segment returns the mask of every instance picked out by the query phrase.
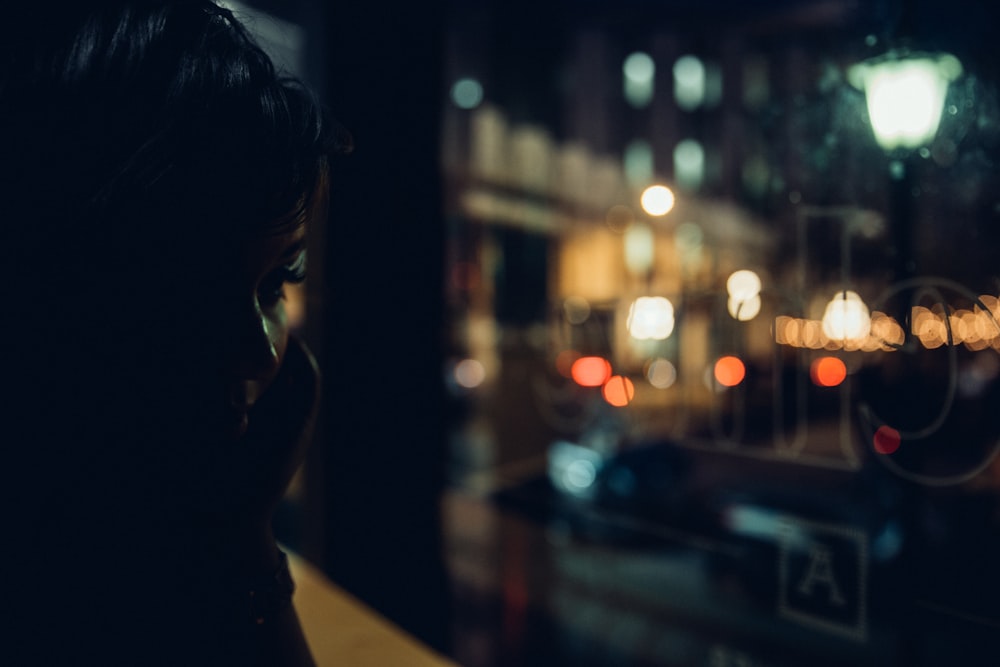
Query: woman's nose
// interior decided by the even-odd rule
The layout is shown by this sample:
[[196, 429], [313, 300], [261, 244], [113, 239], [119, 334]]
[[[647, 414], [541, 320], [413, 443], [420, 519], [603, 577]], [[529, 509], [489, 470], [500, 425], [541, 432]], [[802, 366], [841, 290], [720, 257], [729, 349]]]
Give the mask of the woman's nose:
[[279, 341], [274, 330], [275, 325], [268, 320], [255, 302], [253, 306], [242, 318], [235, 332], [236, 341], [232, 341], [236, 358], [234, 360], [235, 371], [241, 379], [252, 380], [265, 380], [273, 377], [277, 372], [280, 365]]

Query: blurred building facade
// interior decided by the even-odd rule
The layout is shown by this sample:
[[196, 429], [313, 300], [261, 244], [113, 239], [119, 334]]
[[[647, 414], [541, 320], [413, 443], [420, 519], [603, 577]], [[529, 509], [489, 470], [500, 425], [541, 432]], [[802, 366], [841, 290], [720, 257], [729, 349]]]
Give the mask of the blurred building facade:
[[[480, 611], [475, 621], [456, 621], [457, 652], [464, 664], [899, 664], [984, 660], [1000, 616], [996, 599], [976, 592], [999, 587], [986, 555], [997, 551], [997, 429], [988, 416], [997, 388], [996, 186], [996, 74], [994, 49], [981, 27], [991, 22], [991, 10], [963, 3], [842, 2], [766, 3], [454, 3], [448, 24], [442, 158], [445, 177], [447, 383], [452, 407], [446, 533], [457, 605]], [[918, 146], [885, 150], [877, 142], [864, 89], [853, 80], [857, 65], [889, 52], [895, 60], [916, 52], [955, 55], [963, 73], [952, 77], [936, 133]], [[666, 186], [675, 198], [666, 213], [642, 199], [647, 187]]]

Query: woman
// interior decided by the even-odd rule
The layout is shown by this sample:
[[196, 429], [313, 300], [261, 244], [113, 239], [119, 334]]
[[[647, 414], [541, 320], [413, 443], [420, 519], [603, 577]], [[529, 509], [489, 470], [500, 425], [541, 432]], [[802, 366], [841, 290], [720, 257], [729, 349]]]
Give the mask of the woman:
[[305, 278], [305, 230], [325, 215], [328, 155], [344, 148], [302, 86], [282, 78], [230, 12], [206, 0], [79, 2], [61, 14], [26, 8], [8, 17], [0, 64], [0, 263], [8, 310], [0, 340], [8, 352], [8, 398], [2, 406], [10, 545], [4, 560], [9, 639], [3, 664], [312, 664], [291, 603], [291, 581], [271, 531], [271, 515], [299, 462], [317, 391], [316, 367], [306, 349], [288, 334], [282, 285]]

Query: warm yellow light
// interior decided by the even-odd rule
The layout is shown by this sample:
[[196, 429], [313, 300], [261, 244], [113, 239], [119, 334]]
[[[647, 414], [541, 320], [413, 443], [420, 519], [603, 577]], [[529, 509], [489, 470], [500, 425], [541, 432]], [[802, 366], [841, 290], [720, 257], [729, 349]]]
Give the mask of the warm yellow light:
[[627, 327], [631, 336], [640, 340], [663, 340], [669, 337], [673, 330], [675, 322], [673, 305], [669, 300], [663, 297], [640, 297], [631, 304], [627, 319]]
[[728, 305], [728, 311], [733, 318], [742, 321], [749, 321], [759, 314], [761, 307], [761, 299], [759, 293], [761, 289], [761, 279], [754, 271], [744, 269], [736, 271], [730, 275], [727, 281], [727, 290], [729, 294]]
[[865, 92], [869, 114], [876, 139], [884, 149], [891, 150], [898, 147], [915, 148], [930, 142], [936, 134], [948, 85], [962, 73], [962, 66], [956, 57], [949, 55], [895, 54], [856, 65], [847, 72], [851, 83]]
[[644, 210], [649, 214], [655, 216], [662, 216], [668, 213], [673, 209], [675, 202], [675, 197], [672, 191], [667, 187], [660, 185], [655, 185], [647, 188], [641, 195], [641, 204]]
[[728, 313], [735, 319], [741, 321], [748, 321], [753, 319], [760, 313], [762, 302], [759, 294], [746, 299], [738, 300], [731, 296], [728, 300]]
[[822, 321], [822, 333], [831, 340], [862, 339], [869, 334], [871, 327], [871, 321], [869, 310], [858, 294], [852, 291], [845, 290], [837, 293], [827, 306]]
[[744, 269], [736, 271], [730, 275], [727, 281], [727, 290], [731, 299], [739, 301], [750, 299], [758, 295], [761, 289], [762, 285], [760, 277], [753, 271]]

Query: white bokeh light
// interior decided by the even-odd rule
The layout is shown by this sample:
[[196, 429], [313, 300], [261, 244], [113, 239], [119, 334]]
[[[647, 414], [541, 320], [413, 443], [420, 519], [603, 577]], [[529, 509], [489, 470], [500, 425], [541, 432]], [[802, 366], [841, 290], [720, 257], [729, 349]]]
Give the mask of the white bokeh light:
[[738, 301], [750, 299], [759, 294], [762, 287], [761, 278], [753, 271], [744, 269], [733, 272], [727, 280], [727, 288], [730, 298]]
[[675, 321], [673, 304], [665, 297], [640, 297], [631, 304], [628, 315], [626, 325], [631, 337], [641, 340], [663, 340], [669, 337], [674, 328]]
[[660, 389], [664, 389], [668, 388], [674, 384], [677, 378], [677, 371], [675, 366], [669, 360], [662, 358], [656, 358], [649, 363], [647, 368], [646, 375], [649, 382], [652, 386]]
[[728, 300], [727, 307], [730, 315], [735, 319], [742, 321], [748, 321], [754, 318], [760, 313], [762, 303], [759, 293], [749, 298], [737, 300], [731, 296]]
[[675, 202], [675, 197], [672, 191], [665, 186], [661, 185], [648, 186], [642, 194], [640, 201], [643, 209], [649, 214], [655, 216], [662, 216], [667, 214], [673, 209]]
[[846, 290], [837, 293], [827, 305], [822, 320], [822, 331], [830, 340], [856, 340], [864, 338], [869, 334], [871, 327], [871, 319], [869, 310], [867, 306], [856, 292]]

